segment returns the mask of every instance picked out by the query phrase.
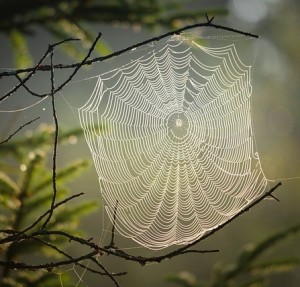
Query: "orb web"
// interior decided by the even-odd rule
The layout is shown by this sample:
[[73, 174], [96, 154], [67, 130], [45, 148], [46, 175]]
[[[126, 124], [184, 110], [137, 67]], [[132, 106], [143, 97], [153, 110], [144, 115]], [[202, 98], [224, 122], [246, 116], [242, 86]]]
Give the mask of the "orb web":
[[187, 244], [201, 237], [208, 231], [225, 222], [265, 191], [267, 186], [267, 180], [263, 173], [255, 145], [251, 119], [251, 66], [244, 64], [240, 58], [235, 43], [214, 47], [210, 47], [191, 38], [176, 36], [159, 45], [154, 45], [148, 52], [120, 67], [99, 76], [93, 92], [89, 99], [79, 110], [79, 117], [99, 178], [101, 192], [105, 202], [107, 212], [112, 222], [117, 205], [115, 227], [119, 233], [150, 249], [159, 249], [176, 244]]

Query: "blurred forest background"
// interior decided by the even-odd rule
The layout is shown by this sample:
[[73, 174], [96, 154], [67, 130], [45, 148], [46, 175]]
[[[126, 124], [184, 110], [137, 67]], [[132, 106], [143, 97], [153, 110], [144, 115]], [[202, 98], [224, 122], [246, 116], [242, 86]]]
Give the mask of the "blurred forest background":
[[[132, 11], [123, 7], [118, 10], [108, 9], [102, 15], [104, 20], [99, 22], [97, 11], [78, 10], [78, 28], [73, 24], [57, 16], [57, 25], [32, 18], [27, 26], [20, 21], [19, 26], [7, 33], [10, 28], [9, 10], [25, 11], [30, 9], [29, 3], [36, 1], [0, 1], [0, 49], [0, 72], [19, 67], [27, 67], [37, 62], [47, 48], [47, 45], [70, 36], [82, 38], [83, 47], [78, 43], [66, 45], [56, 50], [55, 63], [71, 63], [83, 56], [98, 32], [103, 34], [95, 51], [102, 55], [112, 52], [170, 30], [190, 23], [206, 21], [205, 13], [216, 17], [213, 22], [260, 35], [254, 67], [253, 108], [252, 114], [257, 146], [263, 169], [268, 179], [278, 181], [283, 178], [300, 177], [300, 111], [299, 82], [300, 68], [300, 2], [296, 0], [260, 0], [196, 1], [180, 2], [179, 9], [168, 1], [159, 1], [165, 10], [154, 9], [156, 1], [89, 1], [100, 4], [129, 2], [136, 10]], [[121, 286], [136, 286], [153, 287], [174, 286], [175, 282], [166, 281], [167, 277], [173, 274], [182, 274], [190, 280], [185, 286], [193, 286], [193, 280], [205, 281], [213, 275], [211, 270], [234, 262], [243, 247], [250, 243], [258, 242], [274, 233], [300, 222], [300, 192], [300, 179], [283, 180], [283, 184], [274, 195], [281, 201], [266, 200], [199, 245], [200, 249], [220, 249], [220, 253], [210, 254], [186, 255], [164, 262], [143, 267], [113, 258], [106, 259], [111, 271], [128, 271], [128, 275], [120, 279]], [[22, 124], [36, 115], [42, 118], [22, 132], [18, 136], [36, 128], [42, 123], [52, 124], [50, 101], [45, 101], [38, 105], [24, 111], [8, 113], [3, 110], [17, 110], [35, 103], [36, 99], [25, 99], [20, 91], [12, 100], [0, 106], [0, 121], [1, 141]], [[97, 200], [98, 207], [93, 214], [82, 220], [81, 225], [89, 237], [100, 238], [105, 227], [100, 226], [103, 214], [96, 173], [92, 165], [87, 172], [70, 184], [72, 192], [85, 192], [85, 199]], [[65, 163], [79, 158], [90, 159], [90, 154], [84, 138], [71, 138], [71, 145], [59, 145], [58, 164], [62, 167]], [[263, 259], [300, 257], [299, 236], [277, 246], [265, 254]], [[62, 98], [57, 98], [59, 124], [66, 130], [78, 127], [79, 124], [68, 103]], [[293, 272], [277, 274], [270, 279], [270, 286], [299, 286], [300, 278], [300, 270], [296, 268]], [[49, 91], [50, 85], [48, 76], [40, 75], [30, 87], [39, 91]], [[89, 286], [107, 286], [95, 275], [83, 275], [83, 282]], [[14, 78], [1, 79], [1, 93], [8, 91], [16, 82]], [[82, 78], [100, 73], [98, 64], [81, 73]], [[90, 91], [79, 90], [79, 95], [73, 94], [74, 98], [90, 97]], [[143, 255], [151, 255], [150, 251], [140, 248], [135, 244], [133, 252], [139, 252]], [[68, 272], [75, 276], [75, 282], [79, 282], [80, 275], [71, 268]], [[90, 16], [88, 26], [84, 21], [85, 13]], [[57, 77], [57, 81], [65, 75], [62, 71]], [[118, 243], [122, 246], [122, 239], [118, 237]], [[1, 170], [5, 171], [2, 161]]]

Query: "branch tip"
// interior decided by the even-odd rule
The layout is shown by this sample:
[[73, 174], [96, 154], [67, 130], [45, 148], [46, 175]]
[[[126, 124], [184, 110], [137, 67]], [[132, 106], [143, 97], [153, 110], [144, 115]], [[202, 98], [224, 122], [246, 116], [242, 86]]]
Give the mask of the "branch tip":
[[207, 24], [212, 24], [210, 23], [214, 20], [214, 16], [210, 18], [209, 17], [207, 13], [205, 15], [207, 22]]
[[[68, 65], [63, 65], [59, 64], [54, 66], [54, 68], [65, 69], [75, 68], [84, 65], [91, 65], [92, 63], [105, 61], [106, 60], [122, 54], [126, 52], [130, 51], [134, 48], [140, 47], [155, 41], [158, 41], [164, 38], [174, 35], [179, 34], [184, 31], [192, 29], [199, 27], [210, 27], [239, 34], [256, 38], [258, 38], [258, 35], [231, 28], [226, 26], [219, 25], [212, 23], [214, 17], [209, 18], [208, 14], [206, 12], [205, 16], [207, 21], [203, 23], [197, 23], [186, 26], [178, 29], [149, 39], [138, 43], [105, 56], [95, 58], [90, 60], [72, 64]], [[41, 67], [38, 66], [33, 68], [22, 69], [11, 71], [7, 71], [0, 73], [0, 78], [7, 76], [12, 76], [16, 74], [35, 71], [37, 70], [46, 71], [51, 69], [51, 65], [45, 65]], [[67, 41], [78, 40], [76, 39], [70, 38], [52, 45], [55, 46]], [[97, 39], [97, 40], [101, 37], [102, 33], [99, 33]], [[0, 97], [0, 102], [2, 100]]]
[[24, 124], [20, 126], [19, 127], [18, 129], [11, 134], [4, 140], [0, 142], [0, 145], [5, 143], [7, 142], [15, 135], [21, 130], [25, 127], [38, 120], [39, 119], [41, 118], [39, 117], [38, 117], [34, 119], [29, 121]]

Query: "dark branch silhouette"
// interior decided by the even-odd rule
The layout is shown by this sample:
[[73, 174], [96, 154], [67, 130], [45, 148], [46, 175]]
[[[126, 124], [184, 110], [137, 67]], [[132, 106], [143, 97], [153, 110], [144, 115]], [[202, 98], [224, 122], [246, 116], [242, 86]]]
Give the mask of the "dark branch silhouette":
[[36, 118], [29, 121], [24, 124], [23, 124], [15, 131], [11, 134], [4, 140], [0, 142], [0, 144], [3, 144], [7, 142], [21, 130], [25, 127], [38, 120], [39, 119], [41, 118], [39, 117]]
[[[90, 57], [97, 43], [101, 36], [100, 32], [88, 52], [86, 56], [81, 62], [69, 65], [57, 64], [53, 64], [54, 51], [54, 47], [61, 45], [63, 43], [77, 39], [67, 39], [58, 43], [49, 46], [47, 50], [35, 67], [11, 71], [7, 71], [0, 73], [0, 78], [12, 76], [17, 78], [19, 82], [13, 89], [0, 98], [0, 103], [16, 92], [22, 87], [31, 95], [40, 97], [51, 96], [53, 122], [55, 130], [54, 135], [52, 166], [52, 185], [53, 193], [50, 208], [27, 227], [21, 231], [10, 229], [4, 230], [0, 230], [0, 245], [5, 244], [17, 244], [23, 241], [34, 240], [49, 247], [65, 258], [54, 262], [39, 264], [28, 264], [25, 262], [17, 262], [10, 260], [4, 260], [0, 261], [0, 265], [6, 269], [25, 270], [34, 270], [45, 269], [49, 271], [58, 267], [74, 264], [90, 272], [109, 277], [115, 286], [120, 286], [114, 277], [124, 275], [126, 272], [113, 273], [99, 262], [98, 257], [109, 255], [126, 260], [132, 261], [144, 265], [153, 262], [159, 262], [186, 254], [192, 254], [219, 252], [215, 249], [209, 250], [204, 250], [190, 249], [200, 242], [211, 236], [216, 232], [223, 228], [266, 198], [270, 196], [276, 199], [272, 193], [282, 184], [280, 182], [267, 192], [252, 202], [228, 220], [191, 243], [159, 256], [146, 257], [133, 255], [115, 246], [115, 226], [117, 218], [117, 212], [118, 202], [116, 202], [113, 219], [111, 240], [108, 246], [101, 246], [95, 243], [90, 239], [79, 237], [60, 230], [52, 230], [48, 228], [49, 223], [56, 209], [74, 199], [80, 197], [83, 193], [76, 194], [61, 201], [56, 203], [57, 192], [56, 179], [57, 157], [59, 121], [57, 117], [55, 95], [65, 87], [74, 77], [83, 66], [106, 60], [118, 56], [134, 49], [155, 41], [159, 41], [164, 38], [182, 33], [187, 30], [200, 27], [209, 27], [237, 33], [246, 36], [258, 38], [258, 36], [228, 27], [219, 25], [212, 23], [214, 17], [209, 18], [206, 14], [206, 22], [191, 25], [151, 38], [115, 52], [106, 56], [96, 58], [89, 60]], [[90, 250], [82, 255], [77, 257], [73, 257], [53, 244], [46, 241], [42, 238], [53, 235], [58, 236], [85, 247]], [[26, 84], [38, 71], [50, 71], [51, 91], [47, 94], [39, 94], [29, 89]], [[56, 69], [74, 69], [66, 80], [56, 87], [54, 78]], [[5, 140], [0, 144], [7, 142], [18, 132], [22, 129], [38, 119], [37, 118], [22, 125]], [[89, 259], [97, 268], [92, 268], [82, 262]], [[44, 60], [50, 55], [50, 65], [43, 65]], [[29, 74], [23, 79], [18, 75], [25, 72]], [[42, 225], [40, 229], [35, 228], [40, 224]]]
[[[25, 86], [26, 82], [38, 71], [40, 70], [40, 67], [41, 65], [48, 56], [51, 50], [55, 46], [59, 44], [61, 44], [68, 41], [73, 41], [78, 39], [68, 38], [70, 39], [67, 39], [51, 46], [50, 44], [47, 50], [35, 66], [36, 67], [30, 68], [29, 74], [22, 80], [21, 80], [19, 84], [17, 85], [7, 93], [4, 96], [0, 97], [0, 103], [13, 94], [23, 86]], [[21, 73], [16, 71], [16, 73], [10, 75], [10, 76], [14, 75], [15, 76]], [[0, 75], [0, 80], [2, 77], [0, 73]], [[50, 70], [52, 69], [47, 69]]]
[[55, 130], [54, 135], [53, 153], [52, 162], [52, 180], [53, 194], [52, 198], [50, 211], [48, 216], [45, 221], [41, 228], [45, 229], [50, 220], [53, 214], [54, 207], [57, 194], [56, 174], [57, 158], [58, 135], [59, 129], [59, 124], [56, 111], [55, 100], [55, 91], [54, 74], [53, 61], [54, 53], [53, 49], [55, 46], [61, 44], [59, 43], [54, 45], [49, 46], [50, 55], [51, 69], [51, 78], [50, 76], [51, 84], [51, 100], [52, 112]]
[[[50, 51], [51, 71], [51, 97], [52, 111], [55, 129], [54, 137], [53, 152], [53, 167], [52, 169], [53, 173], [52, 177], [53, 181], [53, 195], [49, 215], [41, 228], [45, 228], [49, 222], [52, 216], [54, 208], [57, 193], [56, 180], [57, 151], [58, 142], [59, 124], [55, 104], [55, 95], [57, 91], [55, 91], [54, 74], [54, 66], [53, 62], [54, 52], [54, 47], [58, 46], [67, 41], [72, 41], [78, 39], [67, 39], [67, 40], [59, 42], [53, 45], [49, 45], [48, 51]], [[96, 44], [101, 36], [101, 33], [99, 33], [84, 59], [81, 62], [74, 70], [68, 78], [57, 90], [61, 90], [67, 83], [69, 83], [79, 70], [81, 67], [90, 56], [95, 47]]]
[[118, 201], [116, 201], [116, 204], [114, 210], [112, 226], [111, 236], [111, 240], [109, 244], [109, 245], [106, 246], [107, 249], [114, 248], [116, 248], [115, 243], [115, 229], [117, 214]]
[[[188, 25], [179, 29], [174, 30], [158, 36], [151, 38], [115, 52], [105, 56], [95, 58], [88, 61], [85, 61], [84, 65], [90, 65], [97, 62], [101, 62], [114, 57], [118, 56], [122, 54], [130, 51], [133, 49], [143, 46], [152, 42], [155, 42], [174, 35], [177, 35], [185, 31], [197, 28], [204, 27], [209, 27], [235, 33], [246, 36], [255, 38], [259, 38], [259, 36], [254, 34], [229, 27], [212, 23], [215, 17], [209, 18], [206, 16], [207, 22], [203, 23], [199, 23]], [[35, 71], [37, 70], [42, 71], [47, 71], [51, 70], [51, 65], [41, 65], [41, 64], [33, 68], [19, 69], [17, 70], [1, 72], [0, 74], [0, 78], [9, 76], [13, 76], [17, 74]], [[76, 63], [67, 65], [61, 64], [54, 65], [54, 69], [64, 69], [75, 68], [82, 65], [80, 61], [80, 63]], [[0, 100], [1, 103], [1, 97]]]
[[[281, 181], [273, 187], [271, 189], [255, 200], [252, 203], [241, 210], [234, 216], [227, 221], [207, 233], [198, 239], [191, 243], [177, 249], [173, 251], [160, 256], [147, 257], [139, 256], [132, 255], [122, 250], [109, 248], [100, 246], [86, 239], [72, 235], [62, 231], [48, 230], [41, 230], [33, 232], [30, 234], [30, 238], [34, 237], [38, 237], [48, 235], [56, 235], [68, 238], [71, 241], [73, 241], [90, 248], [102, 255], [106, 254], [111, 255], [127, 260], [136, 262], [142, 265], [153, 262], [161, 263], [159, 262], [181, 255], [189, 253], [208, 253], [217, 252], [220, 250], [195, 250], [189, 249], [209, 237], [221, 229], [222, 229], [238, 217], [245, 213], [255, 206], [263, 200], [271, 195], [281, 184]], [[14, 234], [6, 238], [0, 239], [0, 244], [8, 243], [13, 242], [18, 238], [18, 240], [22, 240], [27, 239], [29, 235], [21, 232], [16, 232], [9, 230], [0, 230], [0, 233]]]

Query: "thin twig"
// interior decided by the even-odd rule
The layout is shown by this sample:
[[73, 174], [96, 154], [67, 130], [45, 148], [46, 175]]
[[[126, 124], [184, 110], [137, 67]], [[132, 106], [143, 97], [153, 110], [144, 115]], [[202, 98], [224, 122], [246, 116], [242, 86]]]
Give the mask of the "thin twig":
[[[147, 257], [131, 255], [121, 250], [117, 249], [113, 249], [99, 246], [89, 240], [72, 235], [67, 233], [63, 231], [53, 230], [55, 231], [40, 230], [33, 233], [32, 232], [32, 236], [57, 235], [62, 236], [67, 238], [71, 241], [74, 241], [84, 246], [87, 246], [91, 248], [101, 254], [108, 254], [127, 260], [136, 262], [142, 265], [153, 262], [159, 263], [165, 260], [188, 253], [206, 253], [217, 252], [217, 250], [195, 250], [189, 249], [193, 246], [211, 236], [218, 231], [223, 228], [238, 217], [250, 210], [253, 207], [272, 194], [281, 184], [280, 182], [272, 188], [267, 192], [260, 197], [255, 200], [249, 205], [244, 208], [234, 216], [227, 221], [207, 233], [203, 236], [189, 244], [188, 244], [173, 251], [160, 256]], [[3, 241], [3, 238], [0, 242]]]
[[[77, 266], [79, 266], [84, 269], [96, 274], [103, 276], [109, 276], [109, 277], [114, 276], [121, 276], [126, 275], [126, 272], [111, 273], [108, 275], [107, 272], [102, 272], [91, 268], [81, 263], [75, 259], [70, 255], [60, 249], [56, 246], [46, 241], [36, 237], [29, 237], [29, 239], [37, 240], [39, 242], [43, 244], [56, 251], [57, 253], [62, 255], [73, 261]], [[98, 253], [96, 250], [85, 255], [86, 256], [85, 260], [91, 260], [94, 262], [95, 262], [93, 256], [98, 255]], [[97, 261], [96, 262], [97, 262], [96, 265], [98, 265], [103, 271], [103, 266]]]
[[26, 91], [33, 96], [41, 98], [46, 96], [46, 94], [40, 94], [33, 91], [26, 85], [27, 84], [23, 82], [23, 83], [21, 82], [23, 81], [21, 77], [17, 74], [18, 75], [15, 75], [19, 82], [23, 84], [21, 85], [23, 86], [21, 87], [25, 88]]
[[55, 88], [55, 93], [57, 93], [59, 91], [70, 82], [77, 73], [80, 68], [86, 63], [88, 59], [91, 55], [98, 41], [102, 35], [102, 33], [98, 33], [98, 34], [91, 46], [87, 54], [81, 62], [76, 66], [74, 70], [68, 78], [68, 79], [63, 82], [56, 90]]
[[112, 233], [110, 244], [107, 246], [105, 247], [109, 249], [110, 248], [115, 248], [115, 239], [114, 241], [115, 236], [115, 232], [116, 218], [118, 204], [118, 200], [117, 199], [116, 204], [114, 210], [113, 221], [112, 225], [112, 229], [111, 233]]
[[67, 260], [57, 262], [53, 262], [41, 264], [34, 265], [28, 264], [22, 262], [6, 261], [0, 261], [0, 266], [4, 266], [10, 269], [27, 270], [35, 271], [38, 269], [44, 269], [55, 268], [72, 264], [79, 262], [86, 259], [90, 259], [92, 255], [95, 255], [95, 251], [91, 253], [87, 254], [79, 257]]
[[[18, 232], [13, 230], [0, 230], [0, 233], [11, 234], [13, 234], [15, 238], [10, 237], [8, 242], [18, 242], [28, 240], [35, 240], [45, 245], [54, 250], [58, 253], [66, 257], [71, 260], [69, 261], [63, 261], [57, 262], [52, 267], [53, 268], [60, 266], [67, 265], [72, 263], [71, 261], [73, 260], [73, 263], [89, 271], [93, 273], [98, 273], [96, 274], [107, 276], [107, 272], [101, 272], [88, 267], [83, 264], [79, 263], [79, 261], [57, 247], [57, 246], [53, 245], [46, 241], [40, 238], [35, 235], [28, 235], [22, 232]], [[99, 251], [97, 250], [80, 257], [82, 260], [86, 259], [90, 259], [94, 256], [99, 254]], [[114, 272], [110, 274], [113, 276], [122, 276], [128, 274], [125, 272]], [[103, 269], [101, 264], [97, 262], [96, 266], [97, 265]], [[49, 268], [51, 267], [51, 263], [50, 263], [45, 267]], [[32, 265], [27, 265], [31, 267], [29, 268], [31, 269], [35, 267]], [[20, 263], [20, 262], [17, 264], [26, 264], [24, 263]], [[11, 269], [10, 267], [7, 268]]]
[[[210, 18], [206, 14], [206, 22], [190, 25], [184, 27], [138, 43], [105, 56], [88, 60], [97, 42], [100, 38], [101, 34], [98, 35], [85, 58], [81, 62], [69, 65], [54, 65], [53, 60], [55, 47], [63, 43], [75, 39], [67, 39], [53, 45], [49, 45], [48, 50], [35, 67], [0, 73], [0, 78], [6, 76], [16, 76], [20, 83], [0, 99], [0, 103], [15, 92], [22, 86], [31, 94], [40, 97], [46, 96], [35, 93], [26, 86], [26, 82], [38, 71], [50, 71], [51, 75], [51, 86], [52, 112], [55, 128], [53, 151], [52, 181], [53, 189], [53, 195], [50, 209], [43, 214], [34, 222], [29, 226], [20, 232], [12, 230], [0, 230], [0, 232], [8, 235], [7, 237], [0, 240], [0, 244], [8, 243], [31, 239], [40, 241], [60, 254], [66, 256], [68, 260], [51, 263], [32, 265], [10, 261], [0, 261], [0, 265], [10, 268], [32, 270], [53, 268], [70, 264], [76, 264], [83, 268], [96, 273], [109, 276], [116, 286], [120, 286], [113, 276], [126, 274], [124, 273], [111, 273], [94, 257], [97, 255], [109, 254], [123, 259], [133, 261], [143, 265], [152, 262], [160, 262], [181, 255], [189, 253], [205, 253], [218, 252], [218, 250], [195, 250], [190, 248], [200, 242], [209, 237], [219, 230], [223, 228], [238, 217], [256, 205], [268, 196], [274, 197], [272, 193], [282, 184], [279, 183], [228, 220], [214, 229], [208, 232], [203, 236], [189, 244], [160, 256], [146, 257], [132, 255], [123, 251], [115, 247], [115, 230], [117, 209], [118, 201], [116, 204], [114, 212], [111, 241], [109, 245], [103, 247], [94, 243], [89, 239], [81, 238], [60, 230], [46, 230], [47, 225], [51, 219], [55, 209], [61, 205], [76, 197], [82, 195], [82, 193], [72, 196], [56, 204], [57, 187], [56, 184], [56, 169], [58, 137], [58, 121], [55, 103], [55, 94], [70, 82], [82, 66], [100, 62], [115, 57], [139, 47], [155, 41], [159, 41], [164, 38], [182, 33], [183, 31], [199, 27], [210, 27], [232, 32], [251, 37], [258, 38], [258, 36], [231, 28], [211, 23], [215, 17]], [[57, 247], [39, 238], [46, 235], [48, 236], [53, 235], [61, 236], [75, 242], [92, 249], [92, 252], [76, 258], [72, 257]], [[54, 73], [55, 69], [65, 69], [68, 68], [75, 68], [69, 77], [61, 84], [56, 89], [54, 83]], [[79, 262], [83, 260], [91, 260], [104, 271], [104, 273], [87, 267]], [[40, 230], [28, 234], [26, 233], [32, 229], [46, 217], [47, 217]], [[50, 53], [50, 65], [41, 65], [44, 60]], [[22, 126], [6, 140], [4, 142], [8, 140], [21, 129], [32, 122], [32, 120]], [[18, 75], [25, 72], [30, 73], [23, 81]]]
[[210, 23], [214, 20], [214, 17], [210, 18], [209, 18], [207, 13], [205, 14], [207, 22]]
[[53, 48], [65, 42], [66, 41], [62, 41], [57, 43], [49, 46], [50, 53], [51, 71], [51, 95], [52, 111], [55, 129], [54, 138], [52, 164], [53, 162], [52, 171], [52, 178], [53, 194], [50, 211], [49, 215], [46, 220], [42, 226], [42, 230], [46, 227], [50, 220], [53, 214], [54, 207], [57, 193], [56, 176], [57, 152], [58, 141], [59, 127], [55, 104], [55, 94], [61, 89], [69, 82], [72, 80], [72, 79], [90, 56], [102, 34], [99, 33], [88, 52], [86, 56], [74, 70], [67, 80], [56, 89], [55, 90], [54, 77], [54, 70], [53, 57], [54, 55]]
[[80, 39], [78, 38], [68, 38], [66, 39], [65, 39], [50, 45], [49, 47], [48, 45], [48, 50], [51, 54], [51, 49], [53, 52], [53, 50], [56, 46], [60, 46], [60, 45], [65, 43], [67, 42], [76, 41], [80, 41]]
[[[49, 209], [36, 220], [29, 226], [20, 232], [24, 233], [27, 232], [32, 229], [46, 216], [51, 212], [51, 209]], [[82, 196], [84, 193], [81, 192], [81, 193], [76, 194], [69, 197], [61, 201], [54, 205], [53, 210], [54, 210], [60, 206], [65, 204], [69, 201], [78, 197]]]
[[[193, 250], [189, 248], [209, 237], [219, 230], [223, 228], [238, 217], [248, 211], [253, 207], [272, 194], [281, 184], [280, 182], [260, 197], [255, 200], [249, 205], [244, 208], [234, 216], [224, 223], [207, 233], [197, 240], [189, 244], [174, 251], [161, 256], [148, 257], [136, 256], [125, 253], [125, 252], [112, 249], [107, 249], [99, 246], [89, 240], [84, 239], [67, 233], [62, 231], [54, 231], [40, 230], [29, 235], [33, 238], [48, 235], [59, 235], [68, 238], [68, 239], [89, 247], [95, 251], [80, 257], [54, 263], [41, 264], [37, 265], [31, 265], [9, 261], [0, 261], [0, 265], [5, 266], [5, 268], [23, 270], [49, 269], [70, 264], [76, 264], [85, 259], [89, 259], [96, 263], [115, 284], [118, 287], [120, 286], [113, 276], [116, 274], [112, 273], [109, 273], [104, 266], [97, 261], [93, 256], [100, 253], [101, 254], [105, 253], [114, 255], [114, 256], [122, 258], [126, 260], [137, 262], [142, 265], [151, 262], [160, 262], [164, 260], [173, 258], [173, 257], [189, 253], [203, 253], [218, 252], [218, 250]], [[11, 241], [5, 241], [8, 242], [16, 242], [29, 237], [25, 234], [20, 232], [8, 230], [3, 232], [14, 235], [10, 237]], [[123, 275], [125, 273], [119, 273]], [[14, 236], [18, 238], [13, 238]]]
[[[85, 61], [84, 65], [90, 65], [94, 63], [104, 61], [111, 58], [118, 56], [133, 49], [140, 47], [155, 41], [159, 41], [165, 38], [170, 36], [177, 35], [187, 30], [202, 27], [209, 27], [239, 34], [246, 36], [255, 38], [259, 38], [259, 36], [251, 33], [246, 32], [229, 27], [212, 23], [214, 17], [206, 20], [208, 22], [192, 24], [166, 33], [146, 40], [135, 44], [105, 56], [95, 58], [88, 61]], [[12, 76], [16, 74], [27, 72], [31, 72], [34, 68], [29, 68], [25, 69], [20, 69], [12, 71], [7, 71], [0, 73], [0, 78], [7, 76]], [[69, 64], [70, 65], [59, 64], [54, 66], [55, 69], [63, 69], [74, 68], [83, 64], [79, 63]], [[40, 66], [36, 69], [42, 71], [47, 71], [51, 70], [51, 66], [47, 65]]]
[[[4, 230], [0, 230], [0, 233], [3, 233], [11, 235], [11, 236], [4, 238], [0, 239], [0, 244], [3, 244], [15, 241], [16, 240], [22, 239], [26, 238], [27, 234], [26, 236], [25, 233], [34, 228], [43, 218], [49, 214], [51, 209], [49, 209], [43, 214], [35, 221], [29, 226], [21, 231], [12, 230], [10, 229]], [[71, 196], [59, 202], [55, 205], [53, 209], [55, 209], [62, 205], [66, 204], [67, 202], [80, 196], [84, 194], [85, 193], [80, 193]], [[25, 237], [20, 237], [21, 234], [24, 234]]]
[[198, 243], [211, 236], [215, 233], [221, 229], [222, 229], [238, 217], [248, 211], [264, 199], [271, 195], [278, 187], [282, 185], [282, 183], [280, 182], [277, 184], [267, 192], [260, 197], [259, 197], [255, 200], [249, 205], [240, 210], [240, 211], [228, 220], [227, 221], [208, 232], [198, 239], [187, 245], [178, 249], [173, 252], [169, 253], [169, 254], [161, 257], [165, 258], [167, 256], [167, 258], [171, 258], [175, 256], [179, 253], [181, 253], [187, 250], [191, 247], [196, 245]]
[[116, 287], [120, 287], [119, 283], [117, 281], [111, 273], [101, 264], [94, 258], [91, 258], [91, 260], [95, 263], [101, 268], [102, 268], [102, 269], [111, 280], [115, 283]]
[[[255, 200], [249, 205], [240, 210], [237, 214], [222, 224], [219, 225], [214, 229], [210, 231], [201, 237], [197, 240], [193, 241], [193, 242], [164, 255], [160, 256], [152, 257], [147, 257], [135, 256], [128, 254], [124, 252], [118, 252], [118, 250], [110, 250], [109, 253], [114, 252], [114, 255], [130, 261], [135, 261], [143, 265], [147, 263], [154, 262], [160, 262], [167, 259], [170, 259], [179, 255], [185, 254], [187, 250], [189, 250], [193, 246], [214, 234], [216, 232], [223, 228], [238, 217], [248, 211], [253, 207], [266, 198], [272, 194], [281, 184], [280, 182], [272, 188], [267, 192]], [[202, 252], [205, 253], [212, 252], [210, 249]], [[201, 252], [198, 249], [197, 253]], [[187, 253], [193, 252], [192, 250]]]
[[[102, 35], [103, 34], [99, 33], [96, 38], [92, 44], [92, 45], [84, 59], [76, 66], [74, 70], [69, 77], [54, 90], [54, 94], [63, 89], [73, 78], [77, 73], [79, 69], [83, 66], [90, 56], [96, 45]], [[23, 82], [22, 87], [26, 89], [27, 92], [36, 97], [43, 98], [49, 96], [49, 94], [47, 93], [40, 93], [40, 94], [33, 91], [24, 83]], [[22, 81], [22, 79], [16, 73], [16, 77], [21, 83]], [[66, 41], [62, 41], [62, 42], [57, 43], [54, 45], [58, 45]], [[76, 39], [71, 39], [74, 40]], [[55, 64], [54, 67], [55, 69]]]
[[[28, 69], [24, 69], [16, 70], [15, 73], [12, 73], [11, 76], [14, 76], [20, 74], [20, 73], [29, 72], [29, 73], [23, 80], [22, 79], [18, 85], [17, 85], [7, 93], [4, 96], [0, 97], [0, 103], [13, 94], [22, 86], [24, 86], [27, 81], [37, 72], [35, 71], [39, 71], [43, 70], [44, 65], [43, 67], [42, 63], [50, 53], [50, 49], [52, 46], [52, 51], [54, 47], [58, 45], [69, 41], [74, 41], [79, 39], [69, 38], [62, 41], [52, 45], [48, 47], [47, 51], [44, 54], [36, 65], [32, 68]], [[45, 69], [48, 71], [52, 69], [50, 68]], [[1, 72], [0, 74], [0, 80], [2, 77]], [[49, 67], [48, 65], [45, 66]], [[27, 70], [29, 71], [24, 71]], [[7, 72], [10, 73], [12, 72]]]
[[[17, 85], [7, 93], [4, 96], [0, 97], [0, 103], [13, 94], [22, 86], [34, 75], [36, 71], [38, 71], [41, 64], [48, 55], [48, 49], [39, 61], [35, 67], [29, 69], [28, 72], [30, 72], [23, 80], [22, 79], [18, 85]], [[11, 74], [12, 75], [17, 75], [24, 72], [19, 72]], [[0, 73], [0, 77], [1, 79], [1, 75]], [[6, 73], [5, 71], [4, 73]]]
[[[252, 203], [241, 210], [234, 216], [227, 221], [207, 233], [203, 236], [193, 242], [166, 254], [160, 256], [148, 257], [137, 256], [131, 255], [120, 250], [108, 249], [100, 247], [95, 244], [91, 242], [86, 242], [84, 239], [67, 234], [60, 231], [54, 231], [54, 234], [58, 235], [67, 236], [71, 240], [73, 240], [84, 245], [87, 245], [96, 250], [103, 252], [122, 258], [126, 260], [134, 261], [139, 263], [144, 266], [146, 263], [155, 262], [159, 263], [160, 262], [183, 254], [193, 246], [214, 234], [216, 232], [223, 228], [238, 217], [250, 210], [250, 209], [269, 196], [282, 184], [280, 182], [272, 188], [267, 192], [252, 202]], [[199, 251], [196, 252], [199, 253]], [[205, 251], [202, 252], [205, 253]]]
[[270, 194], [269, 196], [278, 202], [280, 202], [280, 200], [276, 197], [274, 195]]
[[36, 118], [31, 120], [22, 125], [15, 131], [11, 134], [4, 140], [0, 142], [0, 144], [3, 144], [7, 142], [15, 135], [21, 130], [25, 127], [29, 125], [39, 119], [41, 118], [39, 117]]
[[53, 193], [50, 211], [48, 216], [42, 226], [42, 229], [46, 228], [47, 225], [51, 219], [54, 209], [57, 193], [56, 175], [57, 155], [58, 138], [59, 130], [59, 125], [56, 111], [55, 100], [55, 93], [54, 72], [54, 68], [53, 61], [54, 53], [53, 49], [54, 45], [50, 45], [52, 46], [49, 46], [50, 53], [51, 71], [51, 96], [52, 112], [54, 123], [55, 128], [54, 139], [53, 147], [52, 168], [52, 183]]
[[209, 253], [217, 253], [221, 251], [219, 249], [203, 250], [199, 250], [189, 249], [191, 250], [186, 250], [181, 252], [180, 254], [182, 255], [183, 254], [194, 253], [192, 254], [202, 253], [200, 254]]

